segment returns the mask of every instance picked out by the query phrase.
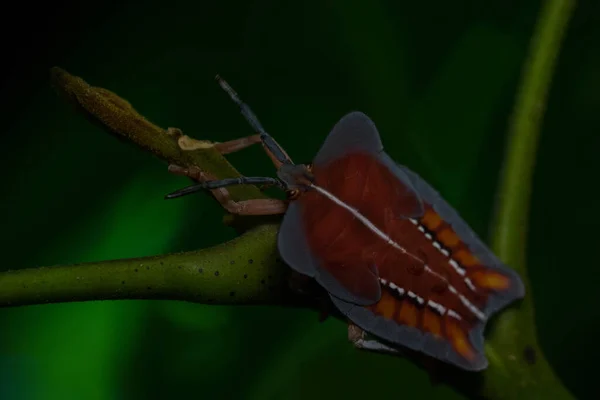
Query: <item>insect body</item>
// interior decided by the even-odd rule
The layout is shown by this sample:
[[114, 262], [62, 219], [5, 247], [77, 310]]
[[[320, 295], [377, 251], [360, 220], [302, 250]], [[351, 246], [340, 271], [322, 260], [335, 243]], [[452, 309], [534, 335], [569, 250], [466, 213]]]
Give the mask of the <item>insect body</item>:
[[357, 326], [393, 346], [404, 346], [468, 370], [481, 370], [487, 366], [483, 348], [483, 333], [486, 322], [493, 314], [524, 295], [524, 287], [518, 275], [499, 261], [455, 211], [430, 185], [409, 169], [395, 163], [384, 151], [379, 134], [373, 122], [363, 113], [353, 112], [342, 118], [334, 127], [310, 166], [294, 164], [272, 137], [266, 133], [254, 115], [225, 82], [221, 82], [260, 136], [262, 143], [278, 169], [278, 178], [240, 178], [233, 180], [203, 182], [168, 196], [174, 197], [202, 189], [212, 189], [238, 183], [272, 183], [295, 193], [287, 207], [266, 207], [253, 204], [265, 214], [286, 211], [278, 235], [278, 249], [285, 262], [296, 271], [313, 278], [328, 292], [334, 305]]

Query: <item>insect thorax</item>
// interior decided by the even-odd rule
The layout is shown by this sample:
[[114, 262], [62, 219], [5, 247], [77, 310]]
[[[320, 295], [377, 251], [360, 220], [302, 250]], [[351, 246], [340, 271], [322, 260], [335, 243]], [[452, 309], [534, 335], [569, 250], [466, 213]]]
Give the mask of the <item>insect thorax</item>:
[[287, 191], [291, 193], [295, 191], [300, 192], [304, 191], [311, 185], [314, 180], [314, 177], [311, 172], [312, 167], [310, 165], [302, 164], [282, 164], [277, 173], [278, 177], [283, 181], [286, 186]]

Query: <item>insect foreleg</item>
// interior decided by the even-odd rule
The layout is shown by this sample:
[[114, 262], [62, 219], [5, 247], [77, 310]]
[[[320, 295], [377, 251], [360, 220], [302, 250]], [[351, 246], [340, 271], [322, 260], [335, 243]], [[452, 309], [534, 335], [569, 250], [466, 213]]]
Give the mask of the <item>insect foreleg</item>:
[[[222, 206], [226, 210], [232, 214], [239, 215], [273, 215], [285, 213], [287, 205], [284, 201], [276, 199], [253, 199], [242, 201], [236, 201], [232, 200], [226, 187], [218, 187], [220, 188], [209, 189], [215, 198]], [[195, 167], [186, 168], [171, 164], [168, 171], [176, 175], [186, 176], [200, 183], [212, 182], [217, 181], [211, 174], [206, 173]]]
[[225, 142], [215, 143], [214, 148], [221, 153], [220, 154], [224, 155], [236, 152], [244, 149], [254, 144], [261, 143], [260, 135], [256, 134], [249, 136], [240, 138]]

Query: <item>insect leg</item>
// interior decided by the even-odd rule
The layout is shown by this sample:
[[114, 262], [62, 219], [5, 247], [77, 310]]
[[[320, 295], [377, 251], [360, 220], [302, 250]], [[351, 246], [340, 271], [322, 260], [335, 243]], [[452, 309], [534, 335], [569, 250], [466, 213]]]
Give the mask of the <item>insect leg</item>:
[[235, 152], [242, 150], [254, 144], [262, 142], [259, 134], [249, 136], [232, 140], [227, 142], [215, 143], [214, 148], [218, 151], [223, 155], [229, 154]]
[[[249, 136], [240, 138], [225, 142], [215, 143], [214, 147], [220, 154], [224, 155], [236, 152], [244, 149], [256, 143], [260, 143], [267, 154], [277, 169], [282, 163], [277, 157], [272, 149], [274, 145], [267, 145], [268, 139], [266, 143], [259, 134]], [[279, 145], [275, 145], [282, 151]]]
[[[388, 346], [373, 338], [363, 330], [349, 321], [348, 332], [348, 339], [358, 349], [399, 356], [408, 356], [408, 354], [399, 349]], [[427, 371], [431, 384], [435, 385], [441, 382], [441, 378], [438, 371], [439, 363], [438, 361], [427, 356], [417, 354], [412, 356]]]
[[286, 212], [287, 205], [284, 201], [277, 199], [252, 199], [236, 202], [231, 200], [227, 203], [223, 205], [226, 210], [232, 214], [243, 216], [280, 215]]
[[[215, 198], [222, 206], [226, 210], [232, 214], [239, 215], [273, 215], [285, 213], [287, 205], [284, 201], [276, 199], [253, 199], [242, 201], [236, 201], [232, 200], [226, 187], [219, 187], [217, 188], [209, 189]], [[202, 184], [218, 181], [211, 175], [202, 171], [196, 167], [186, 168], [171, 164], [168, 171], [176, 175], [186, 176]]]
[[348, 340], [358, 349], [371, 351], [383, 353], [388, 353], [397, 354], [401, 353], [401, 351], [386, 345], [372, 338], [369, 338], [366, 332], [356, 325], [349, 321], [348, 322]]

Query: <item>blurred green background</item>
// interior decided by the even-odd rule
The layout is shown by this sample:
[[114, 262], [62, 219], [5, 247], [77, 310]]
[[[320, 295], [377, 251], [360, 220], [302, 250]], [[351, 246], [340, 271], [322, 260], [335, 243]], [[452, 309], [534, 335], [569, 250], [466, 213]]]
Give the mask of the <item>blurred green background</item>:
[[[49, 87], [48, 69], [55, 64], [95, 85], [110, 89], [130, 101], [143, 114], [162, 127], [173, 126], [196, 138], [223, 141], [253, 133], [212, 77], [219, 72], [253, 108], [265, 126], [299, 163], [309, 161], [334, 123], [349, 110], [362, 110], [376, 122], [389, 154], [430, 181], [483, 237], [487, 238], [510, 112], [541, 1], [494, 0], [480, 1], [307, 0], [303, 1], [109, 1], [99, 2], [53, 2], [44, 6], [25, 4], [4, 13], [2, 78], [1, 215], [2, 269], [11, 269], [153, 255], [210, 246], [234, 237], [234, 232], [221, 224], [222, 210], [205, 194], [165, 203], [162, 195], [189, 182], [168, 174], [165, 165], [133, 147], [123, 145], [73, 112]], [[355, 351], [346, 339], [346, 326], [335, 319], [319, 324], [315, 312], [259, 307], [220, 307], [163, 301], [117, 301], [36, 306], [0, 310], [0, 399], [98, 399], [235, 398], [254, 399], [359, 398], [463, 398], [445, 386], [431, 386], [426, 374], [405, 360]], [[533, 190], [529, 261], [541, 345], [564, 384], [580, 399], [599, 398], [596, 373], [600, 316], [598, 304], [596, 186], [599, 168], [600, 84], [600, 1], [579, 1], [560, 55], [543, 126]], [[269, 161], [258, 146], [229, 157], [245, 175], [274, 174]]]

